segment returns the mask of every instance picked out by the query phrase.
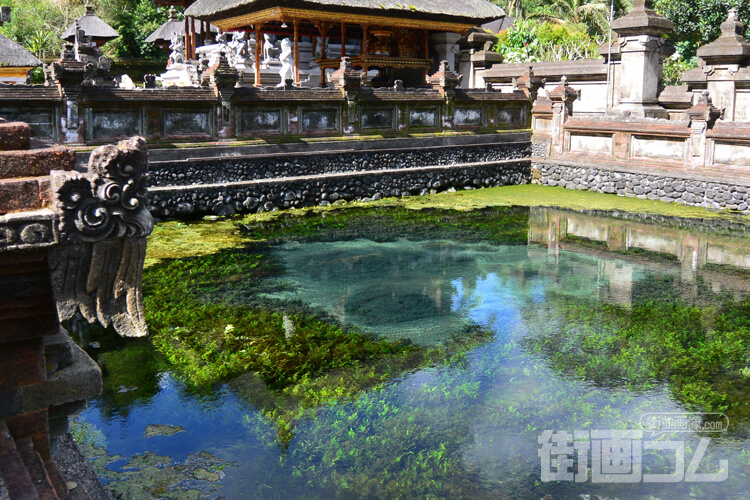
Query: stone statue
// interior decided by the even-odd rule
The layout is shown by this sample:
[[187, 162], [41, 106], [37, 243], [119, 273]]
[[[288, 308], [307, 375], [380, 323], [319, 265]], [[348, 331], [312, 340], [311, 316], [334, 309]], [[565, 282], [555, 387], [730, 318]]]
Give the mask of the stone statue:
[[246, 63], [249, 53], [248, 47], [247, 32], [234, 32], [232, 36], [232, 41], [228, 43], [228, 50], [226, 55], [229, 65], [243, 72], [248, 69]]
[[281, 81], [278, 87], [285, 87], [285, 80], [294, 79], [294, 59], [290, 40], [286, 38], [281, 41], [281, 52], [279, 59], [282, 64], [279, 74], [281, 78]]
[[183, 36], [179, 34], [174, 34], [171, 39], [170, 47], [171, 51], [169, 58], [169, 62], [168, 67], [177, 64], [184, 64], [184, 43]]
[[263, 53], [263, 63], [265, 64], [269, 62], [273, 59], [274, 46], [275, 40], [275, 36], [267, 33], [262, 34], [264, 38]]

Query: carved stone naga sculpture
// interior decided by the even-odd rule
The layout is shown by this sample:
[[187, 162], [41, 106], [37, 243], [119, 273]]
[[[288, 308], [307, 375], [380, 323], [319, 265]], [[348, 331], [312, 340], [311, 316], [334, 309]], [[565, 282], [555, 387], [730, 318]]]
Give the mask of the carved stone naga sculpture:
[[147, 148], [145, 139], [134, 137], [118, 144], [102, 146], [91, 152], [87, 173], [54, 171], [51, 177], [56, 198], [54, 202], [59, 220], [60, 245], [50, 249], [49, 258], [60, 320], [70, 319], [79, 311], [91, 324], [97, 320], [105, 327], [112, 325], [121, 336], [140, 337], [148, 334], [143, 312], [143, 300], [141, 286], [146, 249], [146, 238], [153, 230], [153, 220], [147, 209]]

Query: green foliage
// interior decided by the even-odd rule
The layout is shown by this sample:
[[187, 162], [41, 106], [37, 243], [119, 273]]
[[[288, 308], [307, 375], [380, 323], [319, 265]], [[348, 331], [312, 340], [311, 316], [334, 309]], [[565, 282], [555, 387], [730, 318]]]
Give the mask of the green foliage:
[[[57, 57], [64, 42], [59, 37], [74, 20], [84, 14], [84, 0], [37, 0], [0, 0], [0, 5], [10, 5], [13, 9], [11, 22], [0, 28], [0, 33], [20, 43], [40, 58]], [[163, 51], [152, 45], [145, 42], [147, 36], [167, 20], [168, 14], [167, 10], [158, 8], [152, 0], [102, 0], [94, 3], [96, 14], [120, 33], [121, 37], [105, 45], [103, 50], [106, 55], [115, 57], [156, 58], [163, 57]]]
[[[533, 20], [568, 26], [577, 25], [594, 38], [600, 38], [608, 34], [611, 0], [496, 0], [493, 2], [504, 8], [508, 15], [514, 18], [517, 23], [526, 20]], [[616, 18], [628, 12], [632, 5], [631, 0], [614, 0], [614, 14]]]
[[669, 57], [664, 61], [663, 70], [664, 86], [675, 85], [680, 85], [683, 83], [682, 78], [685, 72], [697, 67], [697, 57], [692, 57], [687, 60], [680, 58], [682, 57]]
[[53, 57], [58, 55], [63, 42], [59, 37], [67, 26], [84, 12], [83, 3], [68, 1], [57, 2], [53, 0], [0, 0], [0, 5], [12, 6], [12, 21], [0, 27], [0, 33], [15, 41], [20, 43], [38, 57]]
[[110, 54], [121, 58], [160, 58], [164, 56], [164, 52], [152, 44], [145, 42], [146, 38], [162, 24], [167, 21], [169, 11], [157, 7], [153, 0], [101, 0], [100, 4], [102, 12], [100, 16], [119, 32], [120, 38], [111, 41], [105, 47]]
[[745, 36], [750, 38], [750, 3], [745, 0], [656, 0], [655, 5], [657, 11], [675, 23], [675, 28], [672, 37], [673, 42], [682, 43], [685, 50], [682, 55], [686, 60], [695, 55], [697, 48], [714, 40], [721, 34], [720, 25], [727, 19], [729, 8], [737, 9], [739, 18], [745, 22]]
[[592, 38], [587, 31], [584, 25], [564, 25], [551, 22], [522, 21], [516, 23], [513, 27], [500, 33], [494, 50], [504, 55], [504, 63], [531, 62], [565, 60], [588, 59], [598, 57], [598, 47], [605, 41]]

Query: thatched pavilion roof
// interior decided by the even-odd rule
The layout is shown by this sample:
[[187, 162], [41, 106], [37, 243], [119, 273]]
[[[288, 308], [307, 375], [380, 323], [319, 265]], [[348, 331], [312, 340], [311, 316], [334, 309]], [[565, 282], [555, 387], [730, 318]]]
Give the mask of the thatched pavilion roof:
[[39, 66], [43, 63], [29, 51], [19, 44], [0, 34], [0, 67], [35, 67]]
[[502, 8], [485, 0], [401, 0], [404, 4], [393, 0], [196, 0], [186, 11], [186, 15], [210, 21], [228, 18], [276, 7], [302, 9], [317, 11], [339, 12], [349, 14], [361, 14], [395, 18], [428, 19], [480, 24], [506, 16]]
[[[80, 29], [84, 31], [86, 35], [93, 39], [108, 40], [114, 39], [120, 36], [118, 32], [97, 16], [95, 15], [93, 7], [87, 2], [85, 15], [77, 19]], [[72, 23], [61, 36], [62, 39], [73, 43], [75, 36], [75, 23]]]
[[[184, 35], [185, 29], [185, 22], [177, 17], [177, 13], [172, 6], [170, 12], [169, 19], [146, 38], [146, 42], [150, 43], [169, 42], [175, 34]], [[194, 24], [196, 31], [200, 30], [201, 21], [194, 19], [192, 21]], [[211, 32], [218, 33], [219, 29], [212, 25], [211, 24], [210, 29]]]

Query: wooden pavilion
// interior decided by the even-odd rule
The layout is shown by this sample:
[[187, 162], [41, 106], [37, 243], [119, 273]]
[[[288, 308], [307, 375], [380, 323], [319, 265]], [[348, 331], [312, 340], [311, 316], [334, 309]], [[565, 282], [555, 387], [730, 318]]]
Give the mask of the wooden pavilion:
[[[353, 66], [366, 73], [371, 68], [408, 68], [420, 70], [426, 75], [432, 65], [429, 49], [429, 35], [433, 32], [450, 32], [464, 34], [472, 27], [506, 16], [500, 7], [485, 0], [411, 0], [402, 4], [389, 0], [196, 0], [185, 10], [186, 18], [191, 17], [213, 24], [223, 31], [244, 31], [256, 34], [255, 60], [260, 62], [263, 46], [264, 34], [272, 34], [293, 39], [295, 70], [295, 83], [299, 85], [299, 40], [301, 36], [311, 36], [314, 42], [319, 36], [321, 43], [321, 56], [317, 61], [321, 69], [321, 86], [325, 86], [325, 70], [340, 67], [340, 57], [326, 57], [326, 42], [338, 40], [341, 47], [341, 57], [350, 56]], [[347, 40], [361, 40], [361, 54], [345, 54]], [[260, 86], [260, 64], [255, 64], [255, 85]]]

